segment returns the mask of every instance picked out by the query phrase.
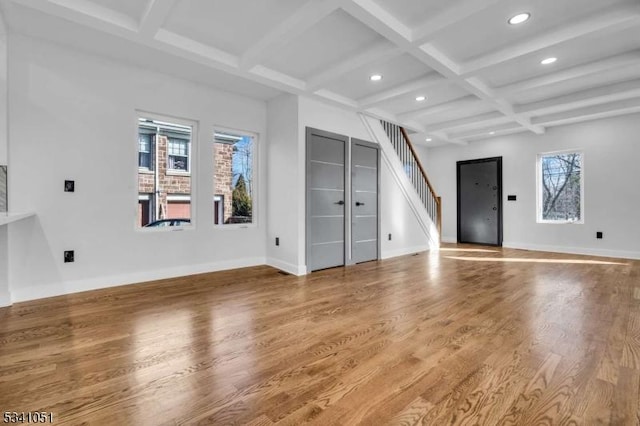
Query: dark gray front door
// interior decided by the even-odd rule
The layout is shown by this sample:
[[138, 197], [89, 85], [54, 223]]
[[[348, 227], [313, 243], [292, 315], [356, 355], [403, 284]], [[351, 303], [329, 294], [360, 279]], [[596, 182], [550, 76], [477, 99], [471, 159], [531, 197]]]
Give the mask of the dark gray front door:
[[374, 145], [353, 139], [351, 157], [352, 193], [351, 197], [352, 235], [352, 259], [354, 263], [358, 263], [378, 259], [378, 150]]
[[502, 245], [502, 192], [501, 188], [502, 182], [502, 161], [501, 157], [457, 162], [458, 204], [458, 242], [494, 245]]
[[321, 269], [345, 265], [344, 243], [345, 229], [345, 151], [348, 137], [308, 128], [307, 133], [307, 159], [306, 163], [307, 201], [307, 230], [306, 234], [307, 248], [307, 268], [309, 272]]

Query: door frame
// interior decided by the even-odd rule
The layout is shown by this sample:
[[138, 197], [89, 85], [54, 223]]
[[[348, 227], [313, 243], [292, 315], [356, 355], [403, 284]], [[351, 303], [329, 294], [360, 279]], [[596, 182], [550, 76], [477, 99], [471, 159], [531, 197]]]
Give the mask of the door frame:
[[[476, 244], [501, 247], [503, 243], [503, 219], [502, 180], [502, 156], [497, 157], [493, 157], [471, 160], [457, 161], [456, 166], [457, 209], [457, 242], [467, 244]], [[485, 163], [488, 162], [497, 162], [498, 198], [497, 202], [498, 212], [498, 244], [484, 244], [461, 241], [461, 213], [460, 170], [461, 166], [464, 165], [481, 163]]]
[[349, 145], [349, 165], [348, 182], [349, 186], [348, 225], [348, 242], [345, 238], [345, 244], [349, 244], [345, 248], [348, 255], [348, 265], [352, 265], [356, 264], [353, 258], [352, 210], [351, 195], [353, 187], [351, 179], [351, 168], [352, 170], [351, 156], [352, 148], [355, 144], [364, 146], [375, 149], [377, 152], [377, 195], [376, 200], [377, 230], [377, 260], [381, 260], [381, 228], [380, 209], [381, 167], [381, 152], [379, 144], [372, 142], [355, 138], [351, 138], [351, 142]]
[[311, 248], [310, 239], [308, 238], [311, 221], [309, 216], [310, 208], [308, 169], [310, 162], [310, 151], [309, 146], [312, 135], [343, 141], [344, 147], [344, 174], [343, 178], [344, 198], [343, 237], [344, 244], [343, 251], [343, 261], [342, 266], [346, 266], [350, 257], [347, 252], [347, 238], [350, 228], [350, 216], [347, 214], [350, 206], [350, 187], [347, 191], [347, 183], [350, 183], [349, 176], [350, 178], [350, 145], [348, 136], [309, 127], [306, 127], [305, 146], [305, 225], [305, 267], [308, 273], [314, 272], [308, 268]]

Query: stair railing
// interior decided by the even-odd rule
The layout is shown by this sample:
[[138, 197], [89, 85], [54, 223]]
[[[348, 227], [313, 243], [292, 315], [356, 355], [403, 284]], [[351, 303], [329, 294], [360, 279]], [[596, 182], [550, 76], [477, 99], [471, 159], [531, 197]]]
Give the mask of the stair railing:
[[441, 209], [441, 197], [438, 196], [429, 180], [425, 170], [420, 161], [411, 142], [405, 129], [398, 125], [381, 120], [381, 123], [395, 150], [402, 164], [406, 174], [417, 192], [429, 216], [437, 228], [440, 238], [442, 227], [441, 218], [442, 214]]

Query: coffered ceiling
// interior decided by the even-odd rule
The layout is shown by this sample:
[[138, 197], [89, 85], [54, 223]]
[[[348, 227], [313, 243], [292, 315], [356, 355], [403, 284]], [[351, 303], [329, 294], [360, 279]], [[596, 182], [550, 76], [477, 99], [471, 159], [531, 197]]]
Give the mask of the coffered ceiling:
[[[141, 65], [163, 64], [162, 71], [266, 100], [284, 92], [299, 94], [396, 122], [412, 130], [414, 142], [430, 145], [449, 143], [463, 144], [497, 135], [523, 132], [544, 133], [547, 127], [640, 111], [640, 0], [162, 0], [3, 0], [0, 6], [11, 30], [41, 37]], [[514, 26], [507, 21], [519, 13], [529, 13], [530, 19]], [[554, 57], [557, 61], [544, 66], [541, 61]], [[382, 76], [378, 82], [369, 78], [374, 75]]]

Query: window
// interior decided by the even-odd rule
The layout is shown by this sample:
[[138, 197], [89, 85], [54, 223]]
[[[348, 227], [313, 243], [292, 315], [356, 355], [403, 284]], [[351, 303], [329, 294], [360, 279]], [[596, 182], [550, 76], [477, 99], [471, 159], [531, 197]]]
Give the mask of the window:
[[559, 153], [540, 154], [538, 160], [538, 221], [545, 223], [578, 223], [583, 221], [583, 156], [581, 152], [563, 152]]
[[224, 216], [224, 196], [222, 195], [215, 195], [214, 198], [214, 224], [219, 225], [224, 224], [223, 220]]
[[168, 169], [176, 171], [180, 171], [189, 172], [189, 141], [184, 139], [174, 138], [168, 138]]
[[214, 223], [219, 224], [245, 224], [254, 222], [255, 196], [254, 165], [255, 136], [238, 132], [216, 131], [214, 135], [215, 186], [214, 199]]
[[151, 201], [154, 194], [146, 194], [140, 193], [138, 197], [138, 224], [143, 227], [152, 221], [152, 216], [151, 214], [152, 210], [152, 206]]
[[138, 154], [138, 164], [139, 168], [151, 170], [153, 169], [152, 155], [153, 155], [152, 149], [153, 145], [153, 136], [152, 129], [146, 128], [141, 126], [139, 129], [138, 136], [139, 153]]
[[152, 228], [160, 228], [180, 226], [187, 226], [191, 225], [192, 207], [191, 197], [192, 187], [192, 180], [190, 174], [191, 137], [193, 133], [194, 124], [182, 120], [154, 117], [145, 114], [138, 120], [138, 204], [137, 227]]

